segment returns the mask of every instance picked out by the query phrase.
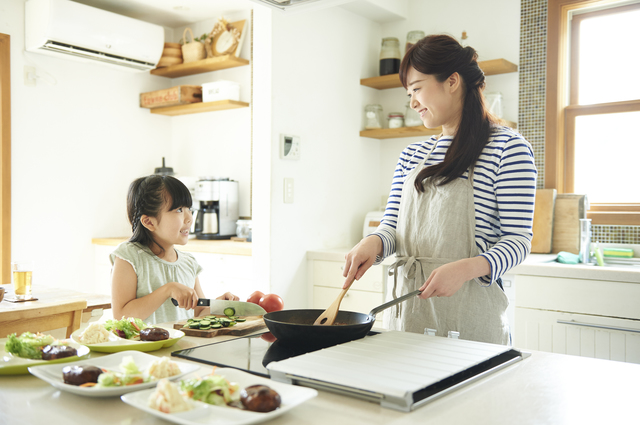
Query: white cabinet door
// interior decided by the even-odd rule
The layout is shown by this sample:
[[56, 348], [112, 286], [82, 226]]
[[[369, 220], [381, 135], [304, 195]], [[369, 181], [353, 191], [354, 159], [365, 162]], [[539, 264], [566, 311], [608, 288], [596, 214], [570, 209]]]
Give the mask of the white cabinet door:
[[630, 320], [532, 309], [517, 307], [515, 313], [517, 326], [514, 338], [514, 346], [521, 349], [529, 349], [550, 352], [634, 363], [640, 364], [640, 323], [635, 320]]
[[192, 252], [194, 256], [203, 269], [199, 277], [200, 282], [205, 296], [209, 298], [216, 298], [226, 292], [230, 292], [239, 296], [242, 301], [245, 301], [253, 291], [258, 290], [267, 293], [269, 288], [259, 287], [253, 282], [253, 261], [252, 256], [228, 255], [208, 253]]
[[[376, 293], [351, 289], [344, 296], [340, 306], [340, 310], [353, 311], [368, 314], [372, 308], [379, 306], [384, 302], [382, 293]], [[340, 293], [342, 289], [315, 286], [313, 292], [314, 292], [313, 309], [326, 309], [334, 302]]]

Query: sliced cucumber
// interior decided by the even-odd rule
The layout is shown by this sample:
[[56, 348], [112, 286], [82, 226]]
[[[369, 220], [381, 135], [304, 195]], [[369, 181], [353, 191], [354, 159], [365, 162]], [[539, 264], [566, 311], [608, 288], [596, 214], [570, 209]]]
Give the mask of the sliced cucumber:
[[202, 320], [201, 319], [200, 324], [201, 327], [206, 326], [210, 326], [211, 324], [212, 323], [208, 320]]
[[202, 326], [198, 329], [203, 330], [207, 330], [211, 329], [211, 326]]
[[224, 314], [228, 317], [234, 316], [235, 314], [235, 309], [232, 307], [228, 307], [223, 310]]
[[211, 328], [220, 328], [223, 326], [219, 323], [215, 323], [211, 325]]
[[244, 322], [247, 320], [243, 318], [236, 318], [235, 321], [238, 322]]
[[198, 329], [200, 328], [200, 324], [196, 322], [193, 322], [189, 324], [188, 327], [192, 329]]

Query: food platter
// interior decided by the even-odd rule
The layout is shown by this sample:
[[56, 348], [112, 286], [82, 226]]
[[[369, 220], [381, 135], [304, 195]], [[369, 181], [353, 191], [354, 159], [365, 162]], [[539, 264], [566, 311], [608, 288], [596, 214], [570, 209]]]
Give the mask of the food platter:
[[70, 357], [53, 360], [30, 359], [22, 358], [6, 352], [4, 348], [7, 338], [2, 338], [0, 341], [0, 375], [23, 375], [29, 373], [28, 368], [38, 366], [72, 362], [84, 359], [89, 355], [90, 351], [88, 348], [73, 341], [67, 340], [59, 341], [61, 342], [65, 341], [70, 346], [76, 348], [78, 355]]
[[85, 344], [79, 340], [82, 330], [78, 330], [72, 333], [71, 338], [75, 343], [83, 345], [87, 347], [92, 351], [108, 353], [113, 353], [130, 350], [146, 352], [154, 351], [172, 346], [181, 338], [185, 335], [184, 332], [168, 328], [163, 328], [169, 332], [170, 338], [166, 340], [154, 341], [146, 341], [132, 340], [121, 338], [114, 334], [110, 333], [108, 342], [93, 344]]
[[210, 424], [241, 425], [254, 424], [274, 419], [308, 400], [317, 396], [317, 391], [310, 388], [295, 386], [277, 382], [231, 368], [217, 368], [214, 373], [226, 377], [229, 381], [237, 383], [242, 388], [259, 384], [269, 386], [280, 394], [282, 401], [281, 406], [276, 410], [264, 413], [248, 411], [226, 406], [217, 406], [195, 401], [193, 409], [185, 412], [175, 413], [164, 413], [148, 407], [148, 400], [154, 389], [132, 392], [124, 395], [120, 398], [126, 403], [136, 408], [167, 421], [183, 425], [193, 425], [205, 423]]
[[[99, 388], [101, 387], [81, 387], [64, 383], [62, 374], [62, 370], [65, 366], [82, 365], [90, 365], [114, 371], [120, 371], [119, 367], [124, 357], [131, 356], [138, 367], [142, 371], [147, 370], [152, 362], [161, 358], [156, 356], [136, 351], [123, 351], [121, 352], [97, 358], [78, 361], [68, 364], [58, 364], [28, 368], [31, 374], [61, 390], [78, 395], [92, 397], [107, 397], [120, 396], [127, 393], [157, 386], [157, 381], [126, 386]], [[190, 373], [194, 372], [200, 368], [198, 365], [179, 361], [175, 361], [182, 372], [178, 375], [173, 376], [167, 379], [173, 380], [181, 378]]]

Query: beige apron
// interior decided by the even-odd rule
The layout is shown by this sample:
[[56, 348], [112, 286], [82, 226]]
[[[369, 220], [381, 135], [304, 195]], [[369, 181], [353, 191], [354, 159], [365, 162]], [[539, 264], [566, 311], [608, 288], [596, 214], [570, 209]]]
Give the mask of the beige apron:
[[[460, 178], [443, 186], [435, 186], [431, 178], [424, 182], [425, 191], [421, 195], [414, 187], [415, 178], [435, 148], [435, 143], [428, 155], [407, 177], [403, 185], [396, 232], [396, 262], [389, 268], [394, 277], [393, 299], [420, 288], [434, 269], [448, 263], [477, 256], [479, 252], [475, 242], [475, 217], [473, 179], [473, 166], [469, 171], [468, 181]], [[435, 329], [437, 336], [447, 336], [449, 331], [458, 331], [460, 339], [502, 344], [509, 344], [509, 327], [506, 312], [508, 301], [505, 293], [495, 282], [486, 288], [472, 280], [464, 283], [460, 290], [450, 297], [434, 297], [424, 300], [414, 297], [390, 310], [388, 324], [391, 329], [423, 334], [426, 328]], [[398, 282], [402, 292], [397, 294]]]

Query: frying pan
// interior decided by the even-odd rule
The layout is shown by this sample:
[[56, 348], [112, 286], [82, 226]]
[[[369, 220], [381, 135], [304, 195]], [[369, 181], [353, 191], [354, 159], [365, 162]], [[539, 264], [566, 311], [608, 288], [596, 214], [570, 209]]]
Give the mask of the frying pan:
[[263, 316], [264, 322], [271, 333], [281, 342], [288, 345], [301, 344], [326, 347], [362, 338], [372, 329], [376, 314], [407, 299], [419, 295], [420, 291], [416, 290], [372, 309], [369, 314], [339, 310], [334, 325], [330, 326], [314, 325], [315, 320], [326, 310], [316, 309], [282, 310], [268, 313]]

